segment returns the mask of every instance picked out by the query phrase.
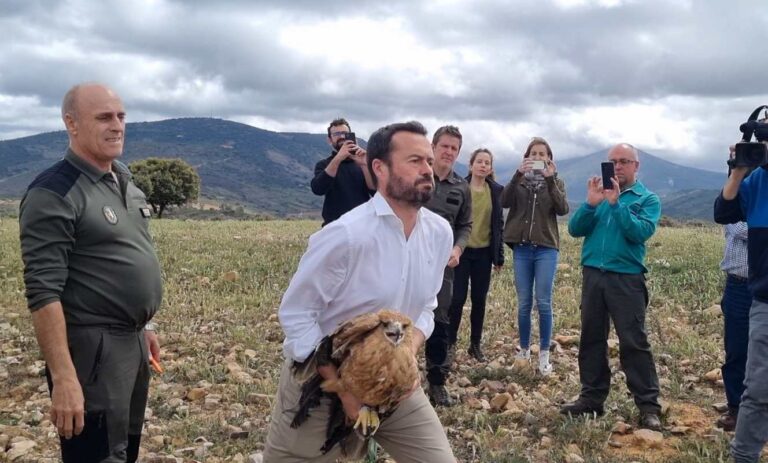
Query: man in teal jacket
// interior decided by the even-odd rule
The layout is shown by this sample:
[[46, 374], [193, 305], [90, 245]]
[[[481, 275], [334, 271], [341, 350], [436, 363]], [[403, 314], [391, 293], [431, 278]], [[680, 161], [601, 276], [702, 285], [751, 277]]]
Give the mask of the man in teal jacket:
[[629, 389], [640, 412], [640, 427], [656, 430], [661, 430], [658, 379], [645, 327], [645, 315], [648, 302], [644, 262], [646, 251], [645, 242], [654, 234], [660, 215], [660, 202], [658, 197], [637, 180], [639, 161], [637, 150], [629, 144], [618, 144], [608, 151], [608, 160], [616, 166], [612, 189], [603, 189], [601, 177], [594, 177], [589, 180], [586, 202], [574, 213], [569, 222], [569, 233], [575, 237], [585, 237], [582, 252], [583, 277], [581, 307], [581, 333], [579, 355], [579, 371], [582, 388], [579, 399], [560, 408], [562, 414], [603, 414], [603, 404], [609, 394], [611, 374], [608, 361], [607, 341], [612, 318], [619, 339], [620, 359]]

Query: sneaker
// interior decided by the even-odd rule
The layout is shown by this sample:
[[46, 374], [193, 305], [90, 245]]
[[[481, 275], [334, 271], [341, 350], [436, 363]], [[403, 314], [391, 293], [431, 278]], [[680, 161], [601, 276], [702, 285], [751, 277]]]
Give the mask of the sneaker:
[[604, 414], [604, 410], [602, 406], [593, 406], [588, 404], [580, 399], [577, 399], [576, 401], [564, 404], [560, 409], [560, 413], [566, 415], [578, 416], [581, 415], [590, 415], [601, 416]]
[[553, 369], [552, 365], [549, 361], [550, 353], [548, 350], [540, 351], [539, 358], [539, 371], [542, 376], [547, 376], [551, 374]]
[[468, 350], [469, 355], [476, 359], [479, 362], [486, 362], [486, 358], [482, 351], [479, 343], [472, 343]]
[[722, 429], [727, 432], [731, 432], [735, 430], [738, 415], [729, 411], [725, 413], [718, 418], [716, 422], [716, 426]]
[[662, 428], [661, 422], [658, 414], [649, 412], [650, 413], [641, 413], [639, 423], [639, 427], [642, 428], [661, 432]]
[[449, 407], [455, 405], [453, 400], [448, 393], [444, 385], [431, 385], [430, 383], [428, 390], [428, 394], [432, 403], [436, 406], [440, 406]]
[[515, 355], [515, 359], [530, 361], [531, 355], [530, 349], [528, 348], [522, 349], [521, 347], [521, 350]]

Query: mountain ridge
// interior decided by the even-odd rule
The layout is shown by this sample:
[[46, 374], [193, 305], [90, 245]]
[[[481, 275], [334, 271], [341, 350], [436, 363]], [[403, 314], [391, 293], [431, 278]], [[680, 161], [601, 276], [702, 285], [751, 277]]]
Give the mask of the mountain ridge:
[[[203, 197], [216, 201], [243, 205], [254, 211], [280, 216], [304, 215], [317, 216], [323, 199], [311, 193], [309, 183], [314, 173], [315, 163], [331, 154], [326, 135], [295, 132], [275, 132], [224, 119], [190, 117], [127, 124], [123, 162], [128, 163], [149, 157], [180, 157], [196, 168], [202, 180], [201, 191]], [[0, 141], [0, 197], [13, 198], [21, 197], [34, 176], [63, 155], [67, 145], [67, 134], [63, 130]], [[641, 151], [639, 178], [647, 187], [661, 196], [665, 202], [675, 206], [671, 211], [679, 217], [690, 211], [698, 211], [691, 218], [711, 220], [711, 208], [706, 218], [704, 203], [695, 195], [685, 194], [686, 201], [697, 201], [701, 203], [687, 208], [679, 203], [678, 193], [692, 191], [714, 191], [720, 189], [726, 175], [673, 163]], [[600, 173], [599, 163], [607, 158], [607, 149], [583, 156], [556, 160], [559, 174], [566, 184], [569, 201], [580, 202], [585, 197], [587, 177]], [[507, 183], [516, 169], [508, 163], [499, 163], [500, 182]], [[456, 171], [466, 175], [466, 164], [457, 163]]]

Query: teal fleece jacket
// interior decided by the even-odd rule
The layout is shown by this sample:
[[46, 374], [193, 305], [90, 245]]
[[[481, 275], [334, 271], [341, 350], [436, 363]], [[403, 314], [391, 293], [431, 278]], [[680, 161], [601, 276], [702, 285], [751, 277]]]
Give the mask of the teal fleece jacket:
[[581, 265], [618, 273], [635, 274], [648, 272], [644, 262], [646, 251], [645, 243], [654, 233], [661, 214], [660, 200], [656, 194], [649, 191], [641, 182], [638, 181], [621, 193], [616, 204], [612, 206], [605, 200], [595, 208], [585, 202], [570, 218], [568, 226], [569, 233], [574, 237], [585, 237], [582, 252]]

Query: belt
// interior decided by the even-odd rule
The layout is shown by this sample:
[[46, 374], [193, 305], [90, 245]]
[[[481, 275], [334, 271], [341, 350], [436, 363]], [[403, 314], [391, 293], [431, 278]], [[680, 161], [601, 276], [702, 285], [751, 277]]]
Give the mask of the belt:
[[126, 333], [139, 332], [144, 329], [145, 325], [110, 324], [90, 324], [88, 325], [67, 325], [67, 330], [73, 329], [75, 330], [80, 329], [99, 329], [114, 332], [121, 333], [119, 332]]
[[749, 279], [747, 278], [732, 274], [728, 273], [726, 274], [728, 278], [734, 280], [741, 283], [748, 283]]

